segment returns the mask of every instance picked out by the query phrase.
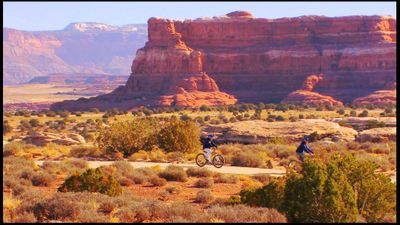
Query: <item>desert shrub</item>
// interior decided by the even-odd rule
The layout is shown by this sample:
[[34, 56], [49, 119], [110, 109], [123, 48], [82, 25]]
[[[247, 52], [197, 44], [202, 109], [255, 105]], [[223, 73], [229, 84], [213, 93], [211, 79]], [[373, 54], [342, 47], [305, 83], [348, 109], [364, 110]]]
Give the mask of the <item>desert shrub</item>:
[[41, 201], [33, 206], [31, 209], [38, 221], [39, 222], [48, 222], [52, 220], [60, 221], [65, 222], [106, 222], [109, 220], [109, 216], [99, 213], [98, 214], [98, 209], [101, 204], [105, 202], [110, 202], [114, 199], [108, 197], [108, 196], [96, 193], [70, 193], [58, 193], [54, 194], [51, 198]]
[[184, 169], [180, 167], [176, 166], [168, 166], [166, 169], [158, 173], [159, 177], [163, 178], [169, 181], [179, 181], [183, 182], [187, 181], [187, 175]]
[[139, 151], [132, 154], [129, 158], [130, 161], [143, 160], [147, 160], [151, 157], [149, 157], [149, 152], [143, 150], [139, 150]]
[[214, 198], [214, 197], [210, 191], [208, 190], [199, 190], [201, 191], [197, 192], [195, 199], [196, 202], [201, 203], [210, 203]]
[[276, 152], [276, 156], [281, 159], [285, 159], [289, 157], [291, 153], [292, 152], [288, 149], [282, 149]]
[[235, 153], [232, 159], [232, 165], [235, 166], [254, 167], [261, 167], [265, 165], [265, 164], [258, 156], [258, 155], [253, 152], [249, 151], [244, 151]]
[[37, 119], [31, 119], [29, 122], [30, 126], [32, 127], [36, 127], [40, 126], [40, 121]]
[[319, 132], [316, 131], [314, 132], [309, 135], [308, 134], [309, 139], [311, 142], [316, 141], [321, 139], [321, 135], [317, 133]]
[[[273, 223], [282, 223], [287, 222], [286, 218], [280, 213], [275, 209], [261, 208], [256, 208], [250, 207], [240, 204], [229, 206], [213, 206], [207, 210], [208, 218], [212, 218], [217, 221], [231, 223], [245, 222], [248, 223], [254, 222]], [[202, 222], [207, 222], [206, 220]]]
[[363, 110], [358, 116], [359, 117], [367, 117], [368, 115], [368, 111], [367, 110]]
[[157, 177], [151, 177], [153, 178], [149, 178], [151, 179], [149, 180], [151, 184], [153, 184], [155, 186], [163, 186], [167, 184], [167, 180], [163, 178]]
[[168, 187], [164, 190], [171, 194], [179, 194], [181, 192], [181, 188], [178, 186], [172, 186]]
[[255, 174], [257, 175], [253, 175], [252, 178], [259, 181], [260, 182], [264, 184], [269, 182], [271, 180], [271, 176], [268, 174]]
[[339, 115], [344, 115], [345, 114], [345, 110], [344, 109], [340, 109], [336, 111]]
[[83, 172], [84, 170], [88, 168], [88, 162], [82, 159], [67, 159], [63, 161], [62, 160], [61, 165], [64, 171], [68, 173], [68, 174], [79, 173]]
[[233, 175], [223, 174], [219, 174], [214, 178], [214, 182], [217, 183], [227, 183], [236, 184], [238, 182], [238, 178], [237, 177]]
[[210, 177], [214, 175], [214, 172], [206, 168], [190, 167], [186, 170], [187, 175], [193, 177]]
[[357, 112], [353, 110], [350, 111], [350, 116], [354, 117], [357, 116]]
[[31, 179], [32, 185], [37, 186], [50, 186], [52, 182], [55, 178], [55, 177], [50, 174], [42, 172], [41, 172], [33, 175]]
[[12, 142], [5, 145], [4, 144], [3, 154], [3, 158], [5, 157], [14, 156], [18, 155], [24, 151], [27, 147], [25, 143], [21, 141], [22, 142]]
[[165, 153], [160, 149], [158, 147], [154, 147], [149, 153], [148, 151], [148, 155], [151, 162], [166, 162], [166, 157], [167, 157]]
[[125, 176], [128, 175], [132, 174], [136, 171], [133, 170], [135, 170], [129, 162], [123, 161], [115, 161], [111, 166], [115, 167], [118, 172]]
[[241, 200], [240, 196], [234, 195], [232, 197], [231, 195], [229, 199], [228, 200], [228, 204], [230, 205], [234, 205], [241, 204]]
[[290, 122], [294, 122], [298, 121], [298, 118], [294, 116], [290, 116], [289, 119]]
[[210, 107], [205, 105], [201, 105], [203, 106], [200, 106], [199, 110], [203, 112], [208, 111], [210, 111]]
[[120, 183], [121, 186], [130, 186], [134, 184], [135, 183], [132, 179], [125, 177], [121, 177], [117, 178], [119, 183]]
[[5, 134], [12, 132], [13, 128], [9, 123], [8, 120], [4, 120], [3, 123], [3, 135], [7, 135]]
[[101, 170], [102, 169], [96, 168], [98, 169], [90, 169], [86, 170], [83, 174], [79, 175], [73, 175], [67, 179], [65, 181], [58, 189], [58, 191], [63, 192], [71, 191], [74, 192], [83, 192], [81, 191], [97, 192], [109, 195], [114, 196], [121, 194], [122, 190], [119, 183], [117, 182], [115, 178], [110, 175], [105, 176]]
[[79, 146], [76, 146], [72, 147], [70, 151], [70, 155], [73, 157], [79, 157], [77, 158], [86, 157], [98, 157], [102, 155], [102, 153], [99, 148], [98, 148], [94, 146], [88, 146], [83, 145]]
[[376, 120], [370, 120], [372, 121], [368, 121], [367, 124], [367, 129], [377, 128], [382, 127], [386, 127], [386, 125], [383, 121], [379, 122]]
[[38, 221], [39, 222], [43, 222], [47, 219], [52, 220], [62, 220], [68, 218], [73, 218], [77, 216], [79, 212], [79, 208], [73, 203], [75, 202], [69, 201], [67, 200], [58, 195], [57, 195], [51, 199], [36, 204], [32, 209], [33, 212]]
[[26, 185], [20, 184], [23, 182], [16, 182], [11, 185], [12, 194], [15, 196], [18, 196], [25, 193], [29, 191], [28, 187]]
[[78, 221], [81, 223], [102, 223], [111, 222], [109, 221], [113, 218], [107, 215], [97, 213], [97, 211], [93, 210], [88, 210], [82, 209], [84, 210], [79, 211], [79, 213], [76, 217], [76, 221]]
[[8, 176], [13, 177], [20, 178], [21, 176], [24, 171], [33, 171], [37, 169], [37, 167], [33, 161], [20, 157], [11, 156], [9, 157], [3, 158], [3, 173]]
[[117, 204], [113, 202], [106, 201], [106, 202], [101, 203], [99, 207], [99, 210], [103, 213], [108, 215], [112, 212], [117, 208]]
[[31, 213], [24, 212], [26, 213], [18, 214], [17, 213], [16, 217], [13, 222], [18, 223], [33, 223], [37, 222], [36, 218], [33, 213], [29, 212]]
[[288, 107], [286, 104], [279, 104], [277, 105], [276, 106], [274, 110], [276, 111], [280, 111], [285, 112], [290, 109]]
[[182, 161], [184, 157], [184, 154], [181, 152], [168, 152], [166, 156], [168, 161], [170, 162], [175, 161]]
[[210, 188], [214, 185], [214, 181], [210, 178], [206, 177], [208, 178], [202, 178], [197, 180], [195, 184], [196, 187], [203, 188]]
[[299, 114], [298, 117], [300, 119], [304, 119], [305, 118], [303, 114]]

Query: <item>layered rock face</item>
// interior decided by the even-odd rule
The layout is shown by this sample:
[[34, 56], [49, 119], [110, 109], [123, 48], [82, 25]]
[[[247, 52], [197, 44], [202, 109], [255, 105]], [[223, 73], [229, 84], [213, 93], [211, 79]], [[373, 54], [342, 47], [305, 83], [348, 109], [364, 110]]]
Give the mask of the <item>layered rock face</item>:
[[[366, 96], [385, 87], [390, 83], [396, 82], [396, 20], [390, 17], [376, 16], [359, 16], [337, 17], [306, 16], [302, 17], [274, 19], [254, 18], [251, 13], [238, 11], [222, 17], [180, 21], [152, 18], [148, 22], [148, 41], [145, 46], [137, 51], [136, 57], [132, 64], [132, 73], [126, 85], [118, 89], [110, 95], [88, 100], [90, 103], [118, 96], [119, 101], [130, 101], [131, 106], [144, 103], [132, 103], [135, 98], [146, 99], [146, 104], [161, 105], [195, 106], [196, 96], [209, 95], [203, 104], [231, 104], [237, 101], [246, 102], [291, 102], [292, 100], [304, 102], [326, 103], [336, 105], [351, 103], [354, 99]], [[69, 102], [58, 107], [72, 106]], [[185, 98], [192, 99], [189, 101], [181, 100]]]

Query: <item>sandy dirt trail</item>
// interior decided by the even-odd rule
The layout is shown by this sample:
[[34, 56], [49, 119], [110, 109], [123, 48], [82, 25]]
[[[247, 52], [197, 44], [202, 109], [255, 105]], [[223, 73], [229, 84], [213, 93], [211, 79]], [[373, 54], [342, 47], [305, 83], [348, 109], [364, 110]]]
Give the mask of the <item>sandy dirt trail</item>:
[[[228, 166], [224, 166], [221, 168], [216, 168], [211, 165], [207, 165], [203, 168], [206, 168], [212, 171], [228, 174], [241, 174], [245, 175], [264, 174], [269, 174], [272, 176], [283, 176], [286, 171], [284, 170], [272, 169], [256, 168], [246, 167]], [[157, 166], [158, 164], [162, 169], [170, 165], [174, 165], [179, 166], [186, 168], [193, 167], [199, 167], [195, 164], [181, 163], [168, 163], [148, 162], [129, 162], [134, 168], [149, 167]], [[111, 165], [115, 161], [87, 161], [90, 168], [96, 168], [105, 165]], [[38, 165], [42, 165], [43, 161], [35, 161]], [[52, 162], [57, 162], [56, 160]]]

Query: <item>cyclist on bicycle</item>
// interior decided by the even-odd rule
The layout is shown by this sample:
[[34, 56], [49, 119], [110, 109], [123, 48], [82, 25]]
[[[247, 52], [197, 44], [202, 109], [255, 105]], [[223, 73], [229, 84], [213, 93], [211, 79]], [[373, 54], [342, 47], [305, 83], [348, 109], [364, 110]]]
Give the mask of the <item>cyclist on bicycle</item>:
[[296, 150], [297, 155], [298, 155], [302, 163], [304, 160], [304, 152], [305, 152], [311, 155], [314, 155], [314, 153], [307, 145], [308, 140], [309, 142], [309, 138], [306, 136], [305, 136], [300, 144]]
[[207, 158], [208, 162], [211, 162], [210, 155], [211, 157], [211, 147], [215, 147], [218, 148], [218, 147], [215, 143], [214, 141], [215, 137], [213, 134], [209, 134], [203, 144], [203, 151], [205, 152], [206, 160]]

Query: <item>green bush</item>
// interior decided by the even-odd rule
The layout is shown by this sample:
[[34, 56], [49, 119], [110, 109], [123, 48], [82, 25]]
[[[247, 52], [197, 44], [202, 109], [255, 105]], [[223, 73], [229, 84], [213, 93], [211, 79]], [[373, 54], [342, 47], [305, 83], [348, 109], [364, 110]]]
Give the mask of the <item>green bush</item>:
[[201, 146], [200, 139], [200, 129], [196, 123], [192, 121], [170, 120], [163, 126], [158, 135], [158, 141], [159, 147], [163, 149], [168, 152], [178, 151], [179, 152], [193, 152], [199, 150]]
[[159, 121], [155, 119], [151, 118], [145, 118], [129, 121], [112, 123], [109, 128], [100, 130], [98, 138], [96, 140], [97, 145], [98, 143], [99, 148], [109, 154], [111, 153], [120, 152], [126, 157], [131, 155], [131, 154], [140, 150], [152, 150], [153, 145], [157, 144], [157, 134], [159, 125]]
[[120, 185], [116, 179], [110, 175], [104, 175], [100, 168], [95, 169], [90, 169], [86, 170], [83, 174], [79, 175], [73, 175], [67, 179], [65, 181], [58, 189], [58, 191], [63, 192], [71, 191], [74, 192], [81, 192], [86, 191], [93, 192], [97, 192], [111, 196], [116, 196], [121, 194], [122, 190]]
[[382, 174], [376, 174], [377, 165], [369, 161], [360, 161], [350, 155], [344, 155], [334, 154], [326, 163], [318, 159], [306, 159], [299, 174], [293, 173], [289, 174], [286, 180], [279, 182], [274, 181], [259, 189], [241, 192], [241, 201], [247, 204], [251, 205], [276, 208], [285, 214], [290, 222], [357, 222], [360, 216], [364, 218], [368, 222], [379, 222], [384, 220], [385, 216], [389, 213], [395, 213], [396, 207], [396, 185], [392, 183], [389, 178]]

